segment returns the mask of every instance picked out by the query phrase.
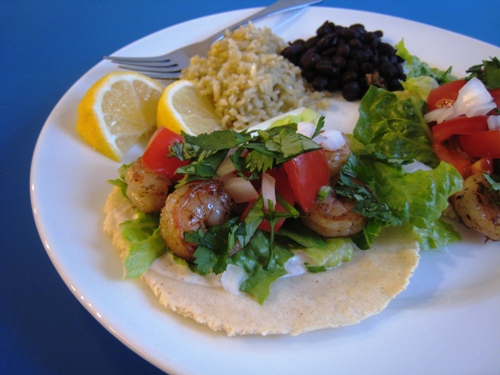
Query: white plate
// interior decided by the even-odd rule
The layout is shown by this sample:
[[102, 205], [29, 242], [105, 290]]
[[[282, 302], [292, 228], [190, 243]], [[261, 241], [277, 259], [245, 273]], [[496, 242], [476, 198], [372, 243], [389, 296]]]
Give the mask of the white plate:
[[[498, 243], [484, 243], [481, 237], [463, 230], [464, 242], [448, 248], [422, 254], [421, 263], [408, 289], [394, 300], [385, 311], [354, 326], [309, 333], [295, 337], [282, 336], [229, 338], [164, 310], [156, 301], [147, 287], [138, 281], [123, 281], [121, 263], [107, 236], [102, 233], [103, 206], [111, 187], [105, 180], [115, 177], [119, 164], [99, 155], [82, 142], [75, 130], [78, 103], [91, 84], [115, 67], [107, 62], [102, 62], [89, 71], [66, 93], [54, 109], [41, 132], [34, 154], [31, 175], [31, 191], [33, 210], [39, 232], [51, 260], [72, 292], [96, 319], [127, 346], [160, 368], [170, 373], [213, 374], [371, 373], [436, 373], [461, 374], [497, 372], [500, 367], [500, 251]], [[330, 8], [314, 7], [274, 30], [287, 41], [311, 36], [326, 19], [345, 26], [363, 22], [368, 30], [384, 29], [385, 40], [394, 44], [403, 38], [409, 50], [431, 64], [444, 69], [453, 64], [455, 74], [463, 75], [468, 67], [492, 56], [500, 56], [500, 48], [443, 30], [396, 18], [370, 13]], [[253, 12], [247, 9], [198, 19], [163, 30], [136, 42], [122, 50], [122, 54], [155, 55], [193, 41]], [[349, 131], [356, 121], [356, 104], [336, 101], [327, 116], [327, 122]], [[266, 25], [276, 26], [277, 18], [266, 21]]]

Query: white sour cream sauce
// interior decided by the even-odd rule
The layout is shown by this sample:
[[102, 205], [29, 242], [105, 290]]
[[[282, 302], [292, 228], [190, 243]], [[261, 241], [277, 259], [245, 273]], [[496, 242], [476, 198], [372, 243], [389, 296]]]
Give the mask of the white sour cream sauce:
[[[163, 275], [167, 277], [188, 283], [211, 287], [216, 287], [223, 288], [228, 292], [237, 295], [241, 294], [239, 287], [244, 280], [248, 277], [245, 271], [241, 268], [232, 264], [228, 265], [226, 271], [218, 275], [212, 273], [204, 276], [198, 274], [192, 271], [186, 266], [175, 261], [171, 253], [166, 253], [165, 255], [153, 262], [150, 268], [152, 271]], [[304, 253], [298, 250], [294, 256], [289, 259], [285, 264], [285, 268], [289, 273], [283, 277], [297, 276], [308, 272], [303, 263], [313, 261]]]

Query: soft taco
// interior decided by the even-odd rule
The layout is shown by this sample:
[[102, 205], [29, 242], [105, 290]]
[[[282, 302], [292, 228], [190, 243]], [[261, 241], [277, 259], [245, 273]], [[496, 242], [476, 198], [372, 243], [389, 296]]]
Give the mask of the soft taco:
[[[180, 241], [193, 247], [189, 254], [178, 254], [160, 229], [163, 218], [172, 215], [173, 208], [166, 209], [164, 202], [161, 215], [145, 216], [124, 192], [126, 179], [120, 178], [105, 205], [104, 231], [112, 236], [114, 245], [123, 257], [128, 277], [141, 277], [153, 291], [164, 307], [217, 331], [224, 331], [229, 335], [258, 334], [298, 334], [309, 331], [353, 324], [383, 310], [393, 298], [406, 288], [419, 260], [419, 248], [454, 240], [451, 229], [440, 221], [441, 212], [446, 208], [448, 197], [460, 188], [453, 171], [442, 163], [434, 168], [408, 173], [398, 164], [390, 164], [386, 159], [362, 158], [367, 151], [352, 138], [357, 154], [351, 153], [334, 178], [330, 175], [313, 189], [301, 189], [290, 176], [305, 166], [297, 162], [297, 170], [286, 170], [287, 183], [273, 182], [278, 199], [273, 202], [263, 186], [258, 186], [259, 199], [253, 200], [243, 210], [239, 201], [236, 218], [210, 228], [192, 228], [183, 232]], [[189, 164], [179, 167], [178, 163], [170, 176], [180, 186], [194, 186], [197, 180], [207, 180], [207, 165], [212, 168], [213, 177], [228, 183], [219, 174], [230, 149], [232, 163], [237, 167], [228, 173], [250, 181], [253, 174], [270, 174], [279, 179], [280, 172], [271, 172], [282, 164], [324, 148], [332, 152], [327, 132], [322, 132], [323, 120], [318, 114], [303, 110], [300, 115], [286, 116], [273, 124], [269, 131], [236, 133], [232, 130], [198, 137], [184, 135], [183, 145], [174, 140], [171, 145], [171, 157], [188, 160]], [[332, 193], [354, 202], [350, 207], [365, 218], [364, 225], [351, 233], [349, 227], [338, 241], [329, 241], [327, 233], [313, 233], [304, 217], [327, 196], [331, 198]], [[242, 150], [263, 150], [260, 146], [248, 142], [264, 143], [276, 136], [281, 146], [298, 136], [302, 147], [284, 156], [283, 151], [269, 165], [269, 170], [254, 170], [241, 161], [249, 155]], [[267, 260], [260, 264], [248, 254], [263, 252]], [[297, 257], [301, 272], [291, 271], [290, 261]], [[283, 186], [292, 188], [292, 199], [286, 200]], [[229, 138], [238, 138], [239, 146], [231, 143], [221, 146]], [[316, 174], [319, 169], [316, 158], [309, 170]], [[291, 228], [283, 224], [283, 219], [300, 224]], [[213, 239], [222, 233], [225, 237], [223, 241]], [[323, 189], [324, 185], [334, 185], [335, 189]], [[275, 149], [267, 144], [265, 153]], [[267, 230], [262, 226], [267, 219]]]
[[[224, 289], [220, 280], [199, 275], [173, 261], [171, 253], [166, 253], [152, 263], [148, 270], [141, 275], [142, 279], [153, 291], [163, 306], [172, 311], [206, 325], [216, 331], [225, 331], [228, 335], [259, 334], [289, 334], [296, 335], [307, 331], [351, 325], [383, 310], [393, 298], [406, 288], [419, 260], [419, 245], [408, 233], [397, 228], [386, 230], [374, 243], [369, 251], [355, 250], [350, 261], [326, 272], [316, 273], [307, 273], [297, 276], [281, 278], [272, 284], [270, 295], [262, 305], [245, 293], [234, 294]], [[122, 236], [119, 224], [135, 217], [137, 211], [118, 189], [114, 188], [105, 205], [106, 218], [104, 224], [104, 231], [113, 237], [113, 244], [124, 258], [127, 254], [130, 243]]]

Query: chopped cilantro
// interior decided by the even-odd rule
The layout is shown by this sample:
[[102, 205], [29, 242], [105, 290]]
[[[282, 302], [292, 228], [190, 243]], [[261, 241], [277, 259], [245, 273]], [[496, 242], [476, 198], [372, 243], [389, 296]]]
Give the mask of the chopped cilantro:
[[[218, 168], [231, 149], [233, 152], [231, 159], [236, 168], [237, 173], [248, 178], [253, 178], [303, 153], [322, 148], [310, 138], [297, 132], [297, 123], [290, 124], [273, 127], [267, 130], [260, 130], [255, 133], [251, 133], [247, 131], [239, 132], [232, 129], [217, 131], [207, 134], [193, 136], [183, 133], [184, 143], [175, 143], [170, 148], [170, 155], [183, 160], [190, 160], [190, 164], [178, 169], [177, 173], [186, 175], [177, 186], [182, 185], [195, 179], [207, 179], [215, 177]], [[324, 125], [324, 117], [320, 117], [316, 127], [315, 134], [319, 133]]]
[[500, 61], [496, 56], [490, 59], [492, 60], [483, 60], [482, 64], [475, 65], [469, 68], [466, 72], [471, 74], [465, 78], [470, 79], [476, 77], [482, 81], [488, 89], [493, 89], [500, 88]]

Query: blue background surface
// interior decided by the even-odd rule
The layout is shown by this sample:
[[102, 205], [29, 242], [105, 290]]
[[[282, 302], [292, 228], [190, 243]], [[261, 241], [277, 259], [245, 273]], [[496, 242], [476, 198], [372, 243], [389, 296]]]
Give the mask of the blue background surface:
[[[35, 227], [29, 199], [29, 174], [32, 155], [39, 132], [53, 107], [74, 82], [106, 55], [148, 34], [181, 22], [211, 14], [243, 8], [266, 6], [270, 2], [259, 0], [220, 0], [213, 2], [202, 0], [77, 0], [0, 0], [0, 251], [0, 374], [158, 374], [162, 372], [126, 347], [103, 328], [79, 303], [62, 281], [46, 254]], [[495, 1], [478, 0], [474, 2], [464, 1], [357, 1], [327, 0], [319, 5], [376, 12], [413, 20], [443, 28], [500, 46], [500, 26], [498, 8], [493, 9]]]

